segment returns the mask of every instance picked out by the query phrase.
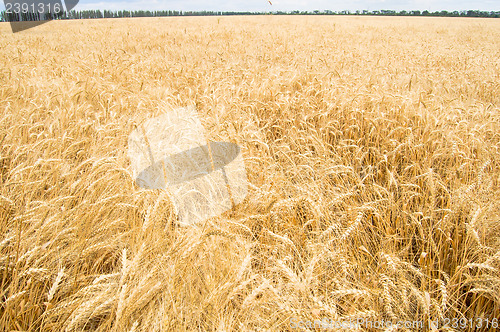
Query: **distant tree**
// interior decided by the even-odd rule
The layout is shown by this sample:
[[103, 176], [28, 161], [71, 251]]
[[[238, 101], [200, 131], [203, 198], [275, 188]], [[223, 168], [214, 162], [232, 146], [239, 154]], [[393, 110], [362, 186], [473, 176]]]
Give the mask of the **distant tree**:
[[[11, 21], [34, 21], [48, 19], [84, 19], [107, 18], [140, 17], [155, 17], [178, 16], [204, 16], [227, 15], [261, 15], [265, 14], [284, 15], [348, 15], [353, 13], [347, 10], [336, 12], [329, 10], [320, 11], [315, 9], [313, 12], [295, 10], [288, 12], [284, 11], [268, 12], [228, 12], [208, 11], [204, 10], [200, 11], [188, 11], [184, 12], [180, 11], [170, 10], [149, 11], [145, 10], [130, 11], [124, 10], [116, 11], [106, 10], [102, 11], [98, 10], [86, 10], [78, 11], [72, 10], [69, 12], [63, 12], [59, 14], [41, 14], [35, 13], [9, 14], [4, 11], [0, 11], [0, 22]], [[500, 18], [500, 11], [482, 11], [474, 10], [449, 12], [444, 10], [440, 11], [430, 12], [427, 10], [421, 12], [417, 10], [408, 11], [380, 10], [381, 11], [356, 10], [353, 14], [358, 15], [410, 16], [429, 16], [452, 17], [481, 17]]]

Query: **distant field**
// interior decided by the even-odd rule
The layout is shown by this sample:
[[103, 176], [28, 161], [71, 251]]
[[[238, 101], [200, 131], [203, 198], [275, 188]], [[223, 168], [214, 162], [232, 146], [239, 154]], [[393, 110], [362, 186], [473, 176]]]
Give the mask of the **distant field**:
[[[305, 328], [320, 330], [319, 320], [331, 324], [358, 319], [373, 322], [424, 322], [406, 330], [429, 330], [428, 321], [438, 322], [439, 329], [448, 322], [450, 330], [495, 331], [500, 314], [500, 19], [346, 17], [294, 17], [260, 16], [256, 17], [210, 17], [56, 21], [13, 35], [7, 23], [0, 23], [0, 331], [289, 331]], [[135, 185], [127, 157], [127, 138], [135, 126], [172, 108], [195, 106], [211, 140], [237, 143], [244, 153], [250, 189], [247, 199], [230, 212], [192, 228], [177, 228], [170, 200], [165, 192], [141, 190]], [[359, 330], [380, 331], [366, 323]]]

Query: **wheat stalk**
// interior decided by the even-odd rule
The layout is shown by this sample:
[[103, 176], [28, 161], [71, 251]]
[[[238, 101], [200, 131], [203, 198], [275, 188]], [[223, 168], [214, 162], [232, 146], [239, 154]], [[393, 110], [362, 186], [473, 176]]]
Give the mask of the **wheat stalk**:
[[[61, 20], [34, 28], [33, 33], [11, 34], [8, 25], [0, 25], [0, 259], [0, 325], [3, 330], [58, 330], [135, 331], [290, 330], [290, 318], [314, 321], [324, 315], [336, 320], [363, 318], [421, 321], [459, 317], [486, 317], [500, 308], [499, 252], [500, 92], [498, 81], [498, 28], [497, 21], [459, 18], [353, 17], [343, 16], [260, 16], [143, 18], [87, 21]], [[234, 199], [242, 182], [249, 182], [244, 201], [225, 204], [232, 210], [190, 227], [174, 227], [173, 191], [143, 190], [136, 184], [128, 152], [130, 135], [145, 122], [187, 107], [195, 109], [207, 132], [195, 142], [236, 142], [241, 149], [247, 178], [232, 179], [230, 165], [225, 168]], [[159, 148], [150, 133], [142, 133], [146, 168], [161, 160], [151, 153]], [[190, 119], [185, 118], [159, 135], [180, 138], [193, 126]], [[214, 195], [205, 199], [217, 201], [223, 194], [213, 185]]]

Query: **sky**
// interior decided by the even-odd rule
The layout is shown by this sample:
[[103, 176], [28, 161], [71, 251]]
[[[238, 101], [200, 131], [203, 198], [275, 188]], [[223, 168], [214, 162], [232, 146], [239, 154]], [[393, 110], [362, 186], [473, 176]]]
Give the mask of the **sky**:
[[[418, 0], [353, 0], [349, 1], [341, 0], [270, 0], [272, 5], [266, 0], [217, 0], [213, 1], [199, 0], [134, 0], [130, 1], [116, 0], [101, 1], [97, 0], [80, 0], [75, 10], [99, 9], [118, 10], [179, 10], [188, 11], [193, 10], [232, 11], [287, 11], [298, 10], [302, 11], [325, 10], [339, 11], [344, 10], [354, 11], [359, 10], [376, 10], [387, 9], [400, 11], [405, 10], [453, 11], [467, 10], [500, 11], [500, 0]], [[4, 5], [0, 2], [0, 10], [5, 9]]]

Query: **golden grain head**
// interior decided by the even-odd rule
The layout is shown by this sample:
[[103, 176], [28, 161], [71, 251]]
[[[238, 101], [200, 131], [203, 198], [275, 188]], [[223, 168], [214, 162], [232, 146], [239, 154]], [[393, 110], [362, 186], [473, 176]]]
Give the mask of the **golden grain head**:
[[[31, 331], [239, 331], [291, 331], [290, 319], [425, 321], [459, 318], [500, 319], [500, 185], [500, 94], [498, 57], [500, 26], [495, 19], [319, 16], [251, 16], [57, 21], [14, 35], [6, 23], [0, 25], [0, 329]], [[242, 148], [249, 185], [248, 197], [230, 211], [193, 227], [180, 227], [170, 195], [156, 190], [141, 190], [135, 185], [126, 140], [139, 123], [181, 106], [196, 109], [210, 141], [236, 142]]]

